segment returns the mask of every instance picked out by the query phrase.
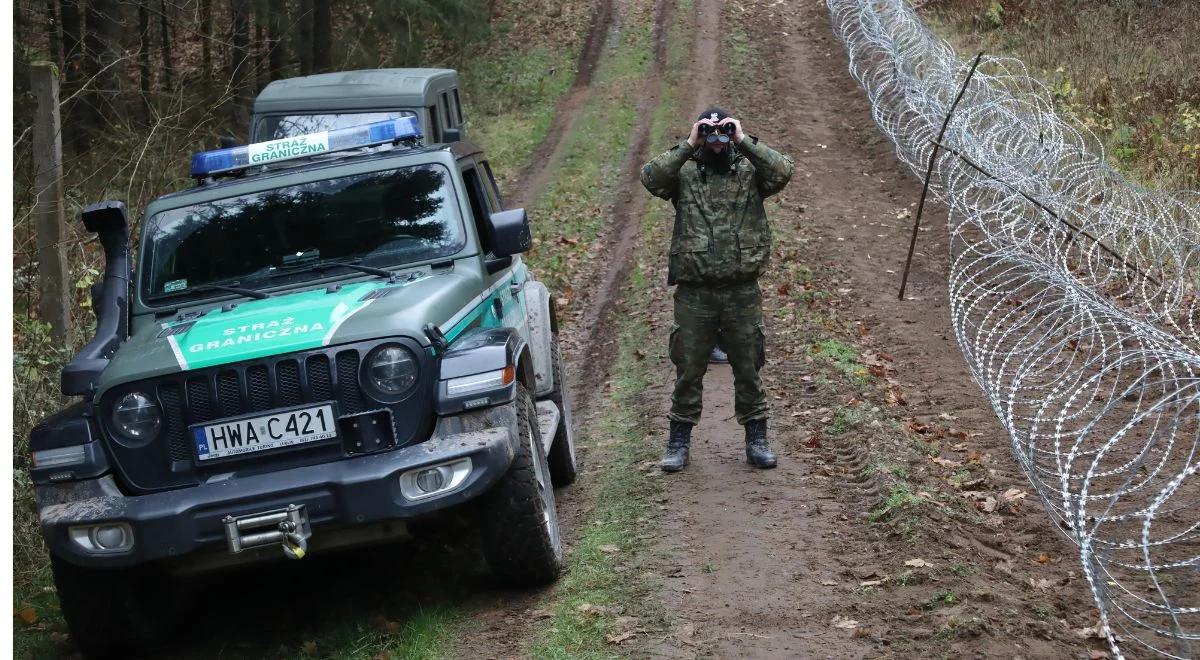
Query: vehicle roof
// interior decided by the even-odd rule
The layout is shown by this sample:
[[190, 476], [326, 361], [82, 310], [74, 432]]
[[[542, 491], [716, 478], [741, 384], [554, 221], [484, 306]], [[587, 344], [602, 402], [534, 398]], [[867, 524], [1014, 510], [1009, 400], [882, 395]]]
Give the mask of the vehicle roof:
[[254, 114], [262, 114], [319, 109], [323, 112], [358, 109], [425, 107], [427, 95], [458, 86], [458, 73], [451, 69], [419, 68], [392, 68], [326, 73], [273, 81], [261, 91], [254, 102]]
[[[332, 170], [318, 177], [302, 176], [305, 181], [349, 175], [392, 166], [399, 167], [446, 161], [445, 154], [454, 160], [482, 153], [482, 148], [467, 140], [451, 143], [438, 143], [410, 148], [356, 152], [349, 150], [339, 158], [323, 157], [284, 162], [264, 168], [253, 167], [249, 174], [234, 176], [221, 176], [212, 182], [164, 194], [154, 199], [146, 210], [146, 218], [161, 210], [219, 199], [235, 195], [287, 185], [276, 181], [277, 177], [305, 175], [318, 170]], [[396, 161], [383, 166], [374, 166], [379, 161]]]

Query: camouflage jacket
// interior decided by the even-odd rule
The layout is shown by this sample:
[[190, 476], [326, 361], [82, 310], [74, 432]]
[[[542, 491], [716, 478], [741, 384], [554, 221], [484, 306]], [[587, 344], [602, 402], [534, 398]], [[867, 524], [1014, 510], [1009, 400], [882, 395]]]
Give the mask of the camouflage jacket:
[[765, 269], [770, 255], [771, 233], [763, 203], [764, 199], [782, 190], [792, 176], [794, 165], [792, 159], [771, 149], [754, 137], [748, 135], [736, 149], [730, 172], [724, 175], [708, 171], [693, 157], [694, 150], [685, 140], [645, 165], [641, 175], [642, 184], [654, 195], [671, 201], [676, 211], [670, 254], [668, 283], [699, 283], [704, 284], [751, 281], [757, 279]]

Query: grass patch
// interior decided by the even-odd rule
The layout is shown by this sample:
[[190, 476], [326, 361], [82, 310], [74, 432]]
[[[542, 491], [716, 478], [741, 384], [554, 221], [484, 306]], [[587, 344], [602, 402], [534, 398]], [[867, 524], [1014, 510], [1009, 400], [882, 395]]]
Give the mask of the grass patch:
[[1097, 135], [1113, 163], [1140, 181], [1166, 188], [1200, 188], [1200, 73], [1194, 47], [1194, 26], [1200, 23], [1200, 5], [1191, 2], [1133, 3], [1116, 0], [1101, 0], [1085, 3], [1002, 3], [986, 0], [934, 3], [927, 13], [933, 25], [964, 53], [982, 51], [1017, 56], [1048, 86], [1056, 102]]
[[889, 522], [896, 521], [900, 513], [918, 507], [923, 501], [918, 497], [904, 484], [896, 484], [892, 488], [888, 496], [880, 506], [871, 512], [869, 518], [871, 522]]
[[836, 339], [826, 339], [814, 345], [811, 351], [812, 355], [826, 359], [833, 368], [854, 384], [861, 385], [870, 382], [870, 376], [867, 368], [858, 362], [859, 352], [854, 346]]

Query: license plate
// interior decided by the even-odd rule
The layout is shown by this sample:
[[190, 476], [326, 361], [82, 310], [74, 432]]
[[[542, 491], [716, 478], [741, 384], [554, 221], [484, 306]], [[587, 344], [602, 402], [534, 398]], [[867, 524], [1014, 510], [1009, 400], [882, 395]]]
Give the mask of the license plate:
[[330, 404], [321, 405], [196, 426], [192, 429], [199, 461], [204, 461], [302, 444], [336, 437], [337, 422]]

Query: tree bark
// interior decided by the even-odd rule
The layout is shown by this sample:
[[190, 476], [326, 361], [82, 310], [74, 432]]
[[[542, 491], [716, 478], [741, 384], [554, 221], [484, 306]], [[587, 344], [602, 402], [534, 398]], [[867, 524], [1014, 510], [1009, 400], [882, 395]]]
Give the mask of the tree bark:
[[148, 0], [142, 0], [137, 6], [139, 43], [138, 62], [141, 95], [143, 104], [149, 117], [150, 100], [152, 80], [152, 74], [150, 54], [151, 47], [149, 10], [147, 6]]
[[[63, 39], [63, 88], [68, 96], [72, 95], [82, 87], [84, 79], [84, 46], [83, 11], [79, 0], [62, 0], [60, 7]], [[65, 110], [68, 120], [66, 128], [68, 145], [74, 154], [84, 153], [90, 146], [90, 135], [87, 128], [94, 119], [88, 105], [77, 97], [68, 103]]]
[[199, 5], [201, 42], [202, 82], [206, 97], [211, 97], [213, 72], [212, 57], [213, 20], [212, 5], [212, 0], [200, 0]]
[[64, 65], [62, 46], [62, 38], [60, 32], [60, 25], [56, 0], [46, 0], [44, 7], [44, 12], [46, 23], [49, 55], [52, 61], [61, 70]]
[[58, 83], [55, 78], [53, 65], [42, 63], [30, 66], [30, 83], [37, 105], [32, 138], [37, 198], [37, 244], [38, 248], [39, 312], [42, 320], [50, 324], [53, 336], [59, 344], [65, 344], [69, 334], [71, 320], [68, 302], [68, 270], [64, 244], [67, 234], [64, 212]]
[[268, 20], [269, 76], [270, 80], [277, 80], [285, 77], [286, 73], [287, 59], [286, 30], [286, 19], [285, 4], [283, 0], [268, 0]]
[[250, 11], [249, 0], [231, 0], [232, 25], [229, 76], [232, 92], [230, 119], [239, 127], [246, 125], [249, 121], [248, 110], [250, 103], [251, 74], [253, 65], [249, 48], [249, 17]]
[[331, 34], [332, 9], [330, 0], [313, 0], [313, 68], [320, 73], [332, 70]]
[[90, 124], [94, 128], [115, 121], [124, 121], [128, 116], [122, 85], [124, 79], [123, 46], [125, 28], [124, 3], [120, 0], [88, 0], [86, 12], [87, 31], [84, 40], [86, 54], [85, 72], [91, 80], [88, 91], [81, 96], [85, 97], [84, 103], [90, 106], [95, 114], [96, 123]]
[[299, 0], [299, 40], [297, 47], [301, 75], [308, 75], [313, 73], [313, 39], [314, 27], [313, 23], [314, 7], [314, 0]]
[[168, 7], [165, 0], [160, 0], [160, 42], [163, 71], [163, 86], [166, 91], [173, 89], [174, 72], [172, 52], [173, 40], [168, 15]]

